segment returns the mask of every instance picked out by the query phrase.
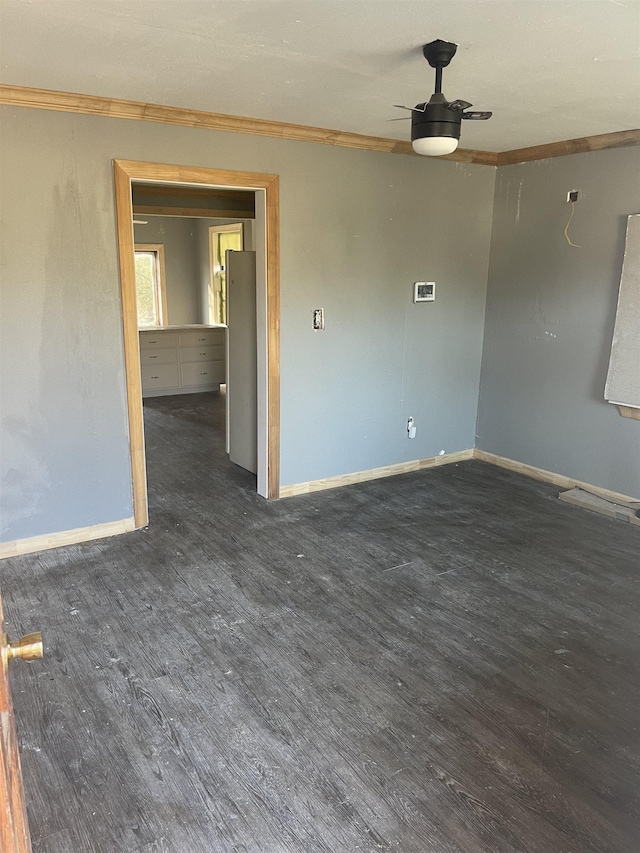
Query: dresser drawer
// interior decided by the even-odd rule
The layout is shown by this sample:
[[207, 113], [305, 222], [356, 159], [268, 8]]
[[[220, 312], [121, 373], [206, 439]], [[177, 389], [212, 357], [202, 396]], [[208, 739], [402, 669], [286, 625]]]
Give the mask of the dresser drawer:
[[168, 364], [177, 363], [177, 351], [174, 347], [173, 349], [155, 349], [145, 350], [141, 349], [140, 356], [141, 365], [164, 364]]
[[180, 347], [195, 347], [217, 345], [223, 345], [225, 329], [208, 329], [200, 332], [196, 331], [183, 332], [179, 336], [179, 341]]
[[180, 349], [180, 359], [183, 364], [187, 363], [224, 360], [224, 346], [221, 345], [217, 346], [204, 346], [199, 348], [191, 347]]
[[182, 385], [186, 386], [209, 385], [225, 383], [225, 376], [224, 363], [218, 361], [214, 362], [192, 363], [185, 363], [181, 364]]
[[180, 385], [179, 378], [178, 364], [168, 364], [148, 365], [146, 364], [141, 367], [141, 373], [143, 390], [176, 388]]
[[141, 350], [168, 348], [177, 347], [178, 341], [178, 333], [150, 332], [140, 332], [139, 337]]

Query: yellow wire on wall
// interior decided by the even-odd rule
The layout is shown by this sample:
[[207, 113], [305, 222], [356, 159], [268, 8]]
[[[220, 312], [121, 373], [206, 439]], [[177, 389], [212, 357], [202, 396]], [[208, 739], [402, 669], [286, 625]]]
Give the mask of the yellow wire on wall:
[[564, 231], [564, 235], [568, 244], [573, 247], [578, 248], [582, 247], [572, 242], [569, 236], [568, 231], [570, 225], [574, 215], [575, 211], [575, 202], [571, 201], [571, 211], [569, 219], [565, 227]]

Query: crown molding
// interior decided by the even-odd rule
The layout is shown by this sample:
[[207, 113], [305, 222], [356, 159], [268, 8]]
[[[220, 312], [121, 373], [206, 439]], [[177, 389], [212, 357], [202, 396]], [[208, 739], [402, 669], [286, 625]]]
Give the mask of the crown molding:
[[628, 130], [579, 138], [497, 153], [497, 165], [502, 166], [515, 164], [537, 160], [554, 158], [572, 154], [598, 151], [608, 149], [640, 145], [640, 129]]
[[[326, 144], [350, 148], [416, 156], [409, 141], [399, 140], [281, 122], [250, 118], [119, 99], [0, 84], [0, 104], [104, 116], [114, 118], [149, 121], [215, 130]], [[496, 166], [498, 156], [492, 152], [459, 149], [453, 154], [441, 159]]]
[[[410, 142], [309, 126], [230, 115], [134, 101], [4, 84], [0, 84], [0, 104], [171, 124], [221, 131], [248, 134], [388, 153], [416, 156]], [[452, 154], [437, 159], [481, 165], [501, 166], [607, 149], [640, 145], [640, 130], [634, 129], [500, 152], [458, 149]]]

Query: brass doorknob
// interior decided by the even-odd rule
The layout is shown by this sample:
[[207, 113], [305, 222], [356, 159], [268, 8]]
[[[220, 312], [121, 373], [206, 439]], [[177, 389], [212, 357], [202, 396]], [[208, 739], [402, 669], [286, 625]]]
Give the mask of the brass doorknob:
[[43, 638], [41, 632], [35, 632], [24, 636], [15, 642], [10, 642], [6, 633], [4, 636], [4, 645], [6, 649], [8, 660], [19, 658], [23, 660], [31, 660], [38, 659], [43, 657]]

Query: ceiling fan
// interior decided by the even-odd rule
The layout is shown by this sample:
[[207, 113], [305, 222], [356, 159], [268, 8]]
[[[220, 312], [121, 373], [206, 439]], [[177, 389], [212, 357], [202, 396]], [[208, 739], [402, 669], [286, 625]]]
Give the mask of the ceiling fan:
[[440, 156], [452, 153], [457, 148], [460, 135], [462, 120], [487, 120], [493, 115], [489, 111], [469, 111], [472, 104], [463, 100], [448, 101], [442, 93], [442, 69], [448, 65], [458, 49], [456, 44], [438, 39], [423, 46], [423, 55], [431, 67], [435, 68], [435, 91], [428, 102], [418, 104], [412, 108], [395, 104], [396, 107], [410, 111], [412, 124], [411, 133], [412, 147], [417, 154], [432, 156]]

